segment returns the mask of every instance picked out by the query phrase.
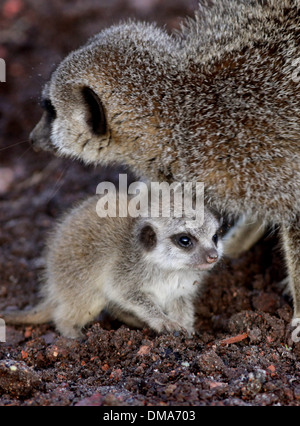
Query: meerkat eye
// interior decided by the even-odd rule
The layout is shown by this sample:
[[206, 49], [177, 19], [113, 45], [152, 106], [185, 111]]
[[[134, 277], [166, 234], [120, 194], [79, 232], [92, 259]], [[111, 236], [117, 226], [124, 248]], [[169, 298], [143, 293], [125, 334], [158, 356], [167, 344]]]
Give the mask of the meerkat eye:
[[105, 114], [103, 106], [98, 96], [93, 90], [88, 87], [83, 87], [82, 91], [84, 99], [88, 108], [88, 112], [87, 123], [91, 127], [93, 132], [97, 135], [103, 135], [107, 132], [107, 127]]
[[218, 240], [219, 238], [217, 234], [216, 234], [214, 235], [213, 235], [212, 239], [215, 244], [216, 246], [218, 242]]
[[48, 116], [48, 118], [50, 122], [54, 120], [55, 120], [56, 116], [56, 111], [50, 99], [46, 98], [41, 101], [41, 106], [46, 112]]
[[182, 234], [178, 235], [175, 235], [174, 238], [175, 243], [182, 248], [191, 248], [194, 244], [194, 243], [190, 236]]

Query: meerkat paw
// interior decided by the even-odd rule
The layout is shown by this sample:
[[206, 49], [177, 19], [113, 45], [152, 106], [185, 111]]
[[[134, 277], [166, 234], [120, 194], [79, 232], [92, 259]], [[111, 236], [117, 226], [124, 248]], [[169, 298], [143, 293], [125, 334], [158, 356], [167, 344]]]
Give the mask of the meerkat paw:
[[63, 323], [61, 322], [58, 326], [57, 324], [57, 328], [61, 335], [67, 338], [74, 339], [79, 339], [83, 340], [85, 337], [84, 333], [82, 331], [81, 327], [72, 324], [71, 326], [69, 323]]
[[167, 334], [176, 332], [184, 334], [188, 334], [188, 330], [187, 330], [178, 322], [174, 320], [166, 319], [159, 321], [159, 324], [156, 324], [152, 327], [157, 333], [162, 334]]
[[186, 337], [190, 338], [194, 336], [195, 336], [195, 331], [194, 327], [189, 326], [185, 324], [186, 325], [180, 325], [180, 330], [177, 330], [173, 332], [174, 335], [179, 334], [177, 335], [182, 334]]

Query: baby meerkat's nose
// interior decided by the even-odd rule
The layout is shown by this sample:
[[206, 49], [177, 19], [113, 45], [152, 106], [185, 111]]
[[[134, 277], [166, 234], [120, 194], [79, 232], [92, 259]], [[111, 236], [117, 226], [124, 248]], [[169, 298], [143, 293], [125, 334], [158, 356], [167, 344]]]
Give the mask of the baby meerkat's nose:
[[214, 249], [207, 251], [206, 259], [207, 263], [211, 264], [216, 262], [218, 259], [218, 254], [216, 250]]

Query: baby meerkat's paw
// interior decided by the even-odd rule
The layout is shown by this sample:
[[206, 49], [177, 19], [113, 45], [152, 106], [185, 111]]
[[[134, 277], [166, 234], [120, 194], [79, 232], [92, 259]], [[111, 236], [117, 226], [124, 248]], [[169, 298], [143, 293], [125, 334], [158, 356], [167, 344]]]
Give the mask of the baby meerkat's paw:
[[157, 333], [162, 334], [167, 334], [177, 332], [184, 334], [189, 334], [189, 331], [187, 330], [180, 324], [177, 321], [168, 319], [169, 318], [166, 318], [158, 322], [153, 326], [152, 324], [152, 327]]
[[83, 332], [82, 331], [81, 327], [71, 324], [67, 322], [62, 322], [62, 321], [58, 324], [56, 324], [58, 330], [62, 335], [63, 336], [67, 338], [74, 339], [84, 340], [85, 336]]

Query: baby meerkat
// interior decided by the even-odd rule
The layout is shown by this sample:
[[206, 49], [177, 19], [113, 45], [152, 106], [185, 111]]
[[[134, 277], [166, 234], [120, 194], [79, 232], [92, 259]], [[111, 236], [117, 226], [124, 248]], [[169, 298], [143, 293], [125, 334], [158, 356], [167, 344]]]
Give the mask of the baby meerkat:
[[37, 307], [27, 311], [0, 312], [0, 317], [10, 324], [37, 324], [53, 321], [59, 332], [65, 337], [76, 338], [81, 335], [81, 329], [88, 323], [96, 318], [104, 308], [117, 318], [131, 326], [140, 327], [147, 326], [159, 333], [178, 331], [194, 332], [194, 299], [208, 270], [214, 266], [222, 255], [222, 242], [218, 240], [219, 221], [208, 209], [204, 210], [204, 223], [191, 225], [183, 218], [163, 218], [99, 217], [96, 212], [96, 206], [99, 196], [93, 196], [71, 211], [57, 226], [49, 240], [46, 256], [45, 284], [42, 288], [43, 300]]
[[236, 253], [239, 247], [247, 248], [247, 244], [241, 244], [241, 238], [248, 237], [252, 244], [261, 234], [261, 223], [273, 226], [280, 225], [294, 303], [294, 316], [300, 318], [300, 82], [299, 74], [300, 54], [300, 0], [202, 0], [194, 20], [187, 20], [179, 33], [171, 35], [153, 25], [131, 22], [111, 27], [92, 38], [88, 43], [65, 58], [53, 74], [43, 93], [45, 113], [30, 136], [34, 146], [83, 160], [87, 163], [104, 164], [112, 161], [128, 164], [137, 175], [156, 181], [204, 182], [207, 201], [218, 211], [234, 216], [246, 216], [247, 232], [239, 225], [240, 232], [230, 234], [238, 238], [231, 241], [230, 253]]

